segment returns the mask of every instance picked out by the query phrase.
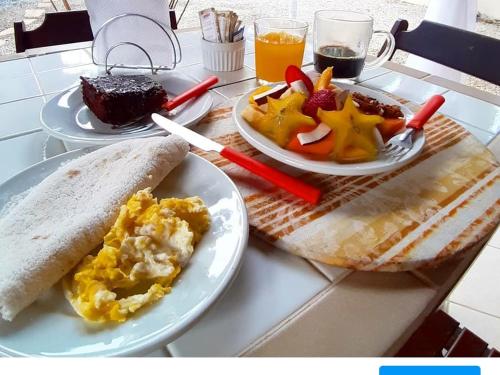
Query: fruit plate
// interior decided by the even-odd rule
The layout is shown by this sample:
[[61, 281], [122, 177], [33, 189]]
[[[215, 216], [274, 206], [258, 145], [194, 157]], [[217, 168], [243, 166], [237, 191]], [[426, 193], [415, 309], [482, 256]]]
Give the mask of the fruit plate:
[[[241, 113], [247, 105], [251, 92], [248, 92], [238, 100], [233, 109], [233, 118], [236, 124], [238, 130], [242, 137], [258, 150], [272, 158], [286, 164], [303, 170], [325, 174], [347, 176], [364, 175], [368, 175], [386, 172], [400, 167], [410, 162], [418, 156], [422, 150], [425, 143], [425, 137], [424, 132], [418, 132], [415, 138], [413, 148], [403, 157], [399, 160], [385, 158], [380, 155], [378, 159], [368, 162], [343, 164], [333, 161], [325, 161], [313, 160], [306, 155], [287, 150], [279, 146], [271, 140], [258, 132], [248, 123], [242, 118]], [[340, 88], [354, 92], [359, 92], [374, 98], [383, 103], [400, 106], [405, 118], [408, 119], [413, 116], [413, 112], [405, 106], [393, 99], [381, 93], [361, 86], [336, 83]]]
[[[80, 86], [76, 86], [58, 94], [47, 102], [41, 110], [40, 117], [44, 130], [54, 137], [67, 142], [90, 145], [105, 145], [133, 138], [148, 137], [168, 134], [164, 130], [156, 126], [148, 116], [127, 126], [112, 128], [111, 124], [104, 123], [95, 116], [83, 102]], [[162, 111], [162, 113], [183, 126], [192, 126], [202, 119], [212, 108], [213, 100], [209, 91], [199, 97], [190, 100], [169, 113]], [[161, 83], [170, 98], [177, 96], [197, 84], [198, 82], [175, 73], [163, 73], [151, 77]]]
[[[196, 323], [230, 286], [238, 273], [248, 238], [248, 224], [245, 204], [236, 186], [228, 176], [213, 164], [191, 153], [167, 176], [153, 192], [157, 198], [172, 197], [200, 196], [208, 207], [211, 217], [211, 226], [196, 248], [189, 263], [176, 280], [171, 292], [159, 301], [142, 309], [124, 323], [103, 325], [87, 323], [75, 313], [63, 294], [62, 286], [58, 283], [22, 312], [11, 323], [0, 319], [0, 356], [45, 356], [54, 357], [143, 355], [155, 350], [177, 338]], [[34, 165], [0, 185], [0, 216], [32, 188], [63, 164], [97, 148], [88, 148], [70, 152], [56, 156]], [[206, 181], [210, 181], [210, 188], [207, 189]]]

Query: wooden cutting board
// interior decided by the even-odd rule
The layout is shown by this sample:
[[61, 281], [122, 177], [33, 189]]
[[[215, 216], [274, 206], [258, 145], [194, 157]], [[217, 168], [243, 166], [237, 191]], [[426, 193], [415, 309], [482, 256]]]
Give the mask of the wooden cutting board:
[[[251, 231], [277, 247], [300, 256], [332, 265], [360, 270], [381, 271], [399, 271], [435, 266], [448, 259], [461, 255], [495, 229], [500, 220], [500, 194], [499, 165], [492, 153], [464, 128], [443, 115], [435, 115], [426, 126], [426, 145], [418, 158], [398, 170], [371, 176], [333, 176], [303, 171], [289, 167], [271, 159], [254, 148], [239, 135], [231, 118], [233, 100], [210, 113], [197, 127], [197, 131], [225, 145], [230, 146], [250, 156], [280, 168], [321, 189], [324, 195], [319, 205], [313, 206], [275, 187], [214, 153], [208, 153], [198, 149], [192, 150], [223, 169], [239, 187], [247, 206]], [[415, 112], [418, 107], [400, 99], [396, 98]]]

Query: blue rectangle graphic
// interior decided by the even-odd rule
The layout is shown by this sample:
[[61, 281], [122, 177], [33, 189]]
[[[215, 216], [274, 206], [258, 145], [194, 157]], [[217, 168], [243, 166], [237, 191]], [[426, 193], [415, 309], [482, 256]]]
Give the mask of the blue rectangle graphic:
[[382, 366], [379, 370], [379, 375], [480, 375], [481, 371], [479, 366]]

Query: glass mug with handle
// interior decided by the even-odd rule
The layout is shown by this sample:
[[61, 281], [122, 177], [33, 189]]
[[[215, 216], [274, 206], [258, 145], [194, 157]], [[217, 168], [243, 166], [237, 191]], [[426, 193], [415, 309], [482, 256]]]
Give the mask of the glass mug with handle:
[[[363, 69], [372, 69], [378, 67], [388, 60], [395, 48], [395, 41], [393, 35], [387, 31], [373, 30], [373, 18], [368, 15], [356, 12], [336, 10], [320, 10], [315, 13], [313, 32], [314, 64], [316, 72], [321, 72], [328, 67], [333, 66], [333, 77], [337, 79], [353, 79], [358, 77]], [[365, 61], [371, 39], [374, 34], [384, 34], [386, 39], [385, 47], [379, 57], [371, 61]]]

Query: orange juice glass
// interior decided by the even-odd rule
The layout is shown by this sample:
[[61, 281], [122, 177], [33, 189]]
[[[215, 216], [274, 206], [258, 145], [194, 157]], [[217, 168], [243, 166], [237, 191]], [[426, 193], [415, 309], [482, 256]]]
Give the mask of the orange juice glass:
[[283, 81], [286, 67], [293, 64], [300, 67], [302, 63], [308, 26], [306, 22], [291, 19], [275, 18], [262, 18], [255, 21], [254, 25], [255, 29], [255, 61], [257, 78], [261, 84]]

